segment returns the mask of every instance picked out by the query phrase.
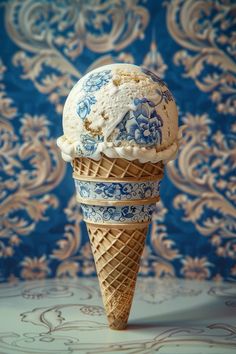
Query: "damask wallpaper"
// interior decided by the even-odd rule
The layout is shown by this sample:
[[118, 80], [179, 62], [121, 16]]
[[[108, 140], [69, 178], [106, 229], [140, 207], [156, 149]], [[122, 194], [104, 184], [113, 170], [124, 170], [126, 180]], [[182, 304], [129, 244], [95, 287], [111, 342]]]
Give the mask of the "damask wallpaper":
[[236, 107], [235, 18], [236, 6], [234, 0], [173, 0], [169, 1], [143, 0], [12, 0], [0, 2], [0, 164], [1, 168], [0, 183], [0, 281], [14, 281], [18, 278], [31, 279], [95, 274], [94, 267], [85, 225], [75, 201], [71, 167], [63, 162], [55, 139], [62, 134], [61, 115], [66, 96], [76, 81], [89, 70], [101, 65], [116, 62], [127, 62], [145, 66], [165, 79], [175, 96], [180, 111], [180, 124], [187, 124], [178, 158], [166, 168], [168, 173], [162, 183], [161, 190], [162, 203], [158, 204], [157, 211], [148, 238], [140, 271], [141, 275], [166, 276], [175, 276], [194, 279], [236, 280], [236, 173], [236, 123], [235, 119]]

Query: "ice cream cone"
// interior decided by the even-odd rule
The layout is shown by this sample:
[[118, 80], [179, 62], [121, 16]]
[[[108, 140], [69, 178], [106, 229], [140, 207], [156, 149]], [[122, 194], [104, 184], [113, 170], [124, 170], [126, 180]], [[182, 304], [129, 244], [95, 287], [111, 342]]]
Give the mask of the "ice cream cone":
[[163, 175], [164, 164], [168, 161], [175, 158], [179, 144], [177, 107], [173, 97], [166, 84], [156, 74], [145, 68], [130, 64], [118, 63], [97, 68], [89, 72], [77, 82], [67, 97], [63, 112], [63, 135], [57, 139], [64, 160], [72, 163], [78, 201], [82, 209], [84, 220], [87, 224], [104, 303], [110, 327], [116, 329], [122, 329], [126, 327], [135, 287], [136, 278], [148, 228], [159, 197], [159, 185]]
[[[103, 155], [99, 162], [88, 158], [77, 158], [73, 160], [74, 177], [77, 191], [77, 198], [81, 205], [88, 230], [104, 305], [109, 323], [111, 329], [122, 329], [126, 328], [132, 302], [140, 261], [144, 246], [149, 223], [156, 203], [159, 199], [159, 184], [163, 174], [163, 166], [161, 162], [154, 164], [149, 162], [142, 165], [139, 161], [129, 161], [118, 158], [112, 159]], [[127, 215], [123, 214], [126, 209]]]

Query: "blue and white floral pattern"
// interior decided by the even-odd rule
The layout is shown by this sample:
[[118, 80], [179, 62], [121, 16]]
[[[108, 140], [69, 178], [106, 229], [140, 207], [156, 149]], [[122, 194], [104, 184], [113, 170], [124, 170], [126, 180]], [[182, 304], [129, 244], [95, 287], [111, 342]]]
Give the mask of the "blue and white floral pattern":
[[129, 200], [146, 199], [152, 197], [158, 197], [159, 195], [160, 181], [151, 181], [135, 183], [119, 182], [121, 183], [113, 182], [91, 182], [76, 180], [75, 178], [75, 183], [77, 195], [79, 198], [83, 198], [95, 200]]
[[117, 143], [123, 140], [127, 140], [142, 146], [153, 146], [160, 145], [162, 141], [162, 133], [161, 128], [163, 125], [163, 121], [161, 117], [155, 109], [155, 103], [145, 98], [140, 99], [136, 98], [134, 101], [134, 105], [136, 106], [136, 110], [127, 112], [120, 124], [116, 127], [119, 131], [118, 135], [115, 139]]
[[91, 93], [97, 91], [103, 86], [107, 84], [111, 78], [112, 77], [111, 72], [111, 70], [106, 70], [99, 72], [90, 74], [83, 84], [83, 88], [86, 93], [86, 94], [77, 104], [77, 112], [79, 116], [83, 121], [91, 111], [91, 106], [96, 103], [96, 99], [94, 95], [89, 93]]
[[164, 91], [163, 90], [162, 94], [163, 100], [166, 102], [164, 103], [168, 103], [170, 101], [174, 101], [173, 95], [171, 93], [168, 89]]
[[[167, 88], [167, 84], [159, 77], [156, 74], [149, 70], [145, 68], [142, 68], [142, 70], [147, 76], [151, 77], [152, 80], [157, 83], [162, 87], [166, 86]], [[158, 91], [158, 93], [160, 93], [162, 97], [162, 100], [164, 100], [166, 104], [167, 103], [174, 100], [172, 95], [170, 91], [166, 88], [166, 90], [164, 91]]]
[[91, 95], [87, 95], [87, 96], [81, 99], [77, 104], [77, 112], [80, 117], [80, 118], [84, 120], [89, 113], [90, 113], [91, 109], [91, 105], [92, 105], [96, 103], [96, 99], [95, 96]]
[[104, 137], [103, 136], [99, 136], [93, 137], [91, 135], [87, 134], [81, 134], [81, 145], [78, 144], [76, 148], [76, 152], [78, 156], [91, 156], [95, 153], [97, 149], [98, 143], [103, 141], [104, 139]]
[[86, 79], [83, 85], [84, 92], [85, 91], [89, 93], [89, 92], [93, 92], [97, 91], [103, 86], [109, 82], [112, 76], [111, 74], [111, 70], [106, 70], [90, 74], [88, 78], [89, 79]]
[[145, 205], [131, 206], [120, 206], [122, 207], [114, 206], [92, 206], [84, 204], [81, 204], [81, 206], [85, 222], [86, 221], [101, 223], [103, 222], [110, 223], [116, 222], [114, 223], [131, 222], [150, 222], [153, 214], [156, 209], [156, 204]]
[[167, 86], [165, 82], [158, 76], [154, 73], [146, 68], [142, 67], [142, 69], [141, 69], [143, 73], [144, 73], [148, 76], [152, 78], [151, 79], [155, 82], [159, 83], [161, 87], [162, 86]]

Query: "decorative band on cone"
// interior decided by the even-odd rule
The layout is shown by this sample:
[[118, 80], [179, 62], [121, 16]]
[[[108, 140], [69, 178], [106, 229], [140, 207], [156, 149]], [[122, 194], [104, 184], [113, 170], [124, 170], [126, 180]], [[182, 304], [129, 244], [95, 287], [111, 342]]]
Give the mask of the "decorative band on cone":
[[110, 224], [117, 223], [130, 223], [139, 222], [141, 223], [146, 222], [150, 223], [154, 212], [156, 208], [156, 204], [140, 205], [110, 206], [100, 206], [94, 205], [80, 204], [81, 206], [83, 217], [85, 222], [100, 223], [106, 223]]
[[96, 204], [101, 205], [100, 202], [107, 203], [111, 201], [117, 201], [124, 202], [140, 200], [145, 200], [151, 198], [159, 197], [160, 181], [125, 182], [115, 181], [110, 182], [106, 181], [104, 182], [86, 181], [80, 180], [75, 178], [75, 182], [77, 197], [80, 200], [85, 200], [89, 201], [93, 199]]

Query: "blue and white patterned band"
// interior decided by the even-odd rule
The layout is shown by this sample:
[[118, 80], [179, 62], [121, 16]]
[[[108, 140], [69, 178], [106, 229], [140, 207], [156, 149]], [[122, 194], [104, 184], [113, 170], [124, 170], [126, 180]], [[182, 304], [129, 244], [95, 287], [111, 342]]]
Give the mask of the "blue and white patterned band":
[[159, 197], [160, 181], [152, 181], [132, 183], [124, 182], [100, 182], [82, 181], [75, 179], [75, 183], [78, 202], [79, 201], [83, 203], [83, 199], [89, 202], [89, 200], [100, 202], [98, 201], [125, 201], [146, 200], [151, 198], [155, 198]]
[[152, 215], [156, 208], [156, 204], [143, 205], [133, 206], [94, 206], [83, 204], [81, 206], [84, 218], [85, 221], [95, 223], [119, 223], [150, 222], [152, 217]]

